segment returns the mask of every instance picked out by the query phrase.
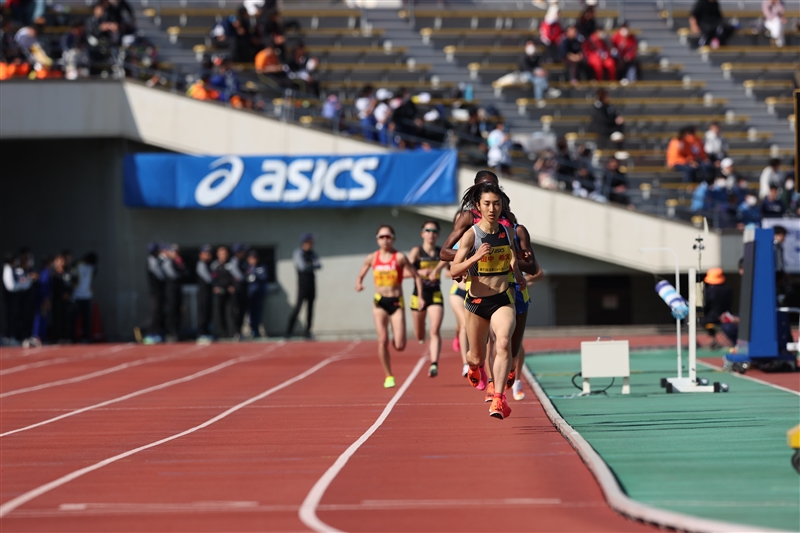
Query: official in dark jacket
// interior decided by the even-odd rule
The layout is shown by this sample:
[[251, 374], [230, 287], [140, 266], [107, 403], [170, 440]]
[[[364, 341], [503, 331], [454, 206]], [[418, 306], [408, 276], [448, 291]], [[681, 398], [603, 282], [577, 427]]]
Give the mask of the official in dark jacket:
[[231, 272], [234, 267], [231, 265], [228, 249], [224, 246], [220, 246], [217, 250], [216, 254], [217, 258], [211, 265], [211, 269], [213, 281], [213, 290], [216, 306], [216, 316], [215, 323], [219, 336], [232, 338], [237, 334], [234, 328], [233, 313], [233, 302], [236, 285], [236, 280]]
[[293, 254], [293, 261], [298, 273], [298, 289], [297, 302], [291, 314], [287, 328], [286, 337], [292, 336], [294, 327], [303, 304], [305, 301], [307, 315], [305, 337], [311, 337], [314, 299], [316, 295], [315, 280], [315, 271], [321, 268], [319, 257], [313, 249], [314, 239], [312, 233], [305, 233], [301, 238], [301, 247], [296, 249]]
[[203, 340], [209, 340], [212, 333], [213, 301], [213, 286], [214, 282], [211, 271], [212, 257], [212, 249], [210, 245], [205, 245], [201, 248], [196, 268], [196, 278], [198, 290], [197, 296], [198, 314], [198, 341]]
[[247, 310], [249, 318], [249, 324], [252, 337], [259, 337], [263, 314], [264, 302], [267, 292], [267, 270], [265, 266], [259, 262], [258, 254], [255, 250], [251, 250], [247, 256], [247, 266], [244, 274], [247, 287]]

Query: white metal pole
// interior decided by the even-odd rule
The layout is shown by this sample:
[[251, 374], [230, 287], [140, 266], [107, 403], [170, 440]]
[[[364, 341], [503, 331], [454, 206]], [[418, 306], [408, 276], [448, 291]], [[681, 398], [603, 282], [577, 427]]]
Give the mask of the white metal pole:
[[697, 312], [696, 308], [697, 298], [697, 286], [696, 282], [697, 276], [697, 270], [693, 268], [688, 269], [689, 285], [689, 336], [688, 357], [689, 368], [688, 366], [689, 379], [692, 384], [696, 384], [696, 340]]

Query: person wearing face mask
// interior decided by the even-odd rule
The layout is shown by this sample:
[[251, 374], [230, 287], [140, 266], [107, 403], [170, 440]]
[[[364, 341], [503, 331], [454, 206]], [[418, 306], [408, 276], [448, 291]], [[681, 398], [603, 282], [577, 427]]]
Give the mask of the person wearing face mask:
[[760, 225], [761, 221], [761, 212], [758, 206], [758, 200], [755, 194], [749, 192], [745, 197], [744, 201], [740, 203], [737, 209], [737, 216], [739, 220], [739, 229], [744, 229], [745, 226], [751, 224]]
[[797, 213], [797, 201], [798, 195], [795, 189], [795, 183], [793, 178], [787, 178], [783, 184], [783, 188], [779, 195], [779, 199], [784, 206], [787, 213]]
[[778, 197], [779, 193], [779, 187], [775, 184], [770, 184], [768, 196], [762, 200], [761, 213], [763, 218], [782, 218], [784, 215], [786, 210], [783, 204]]
[[617, 70], [615, 61], [608, 46], [605, 41], [605, 34], [601, 29], [596, 29], [583, 43], [583, 50], [586, 61], [590, 68], [594, 71], [596, 80], [601, 81], [605, 80], [614, 81], [617, 79]]
[[783, 180], [783, 174], [781, 171], [781, 160], [778, 158], [774, 158], [769, 161], [768, 167], [767, 165], [762, 172], [759, 181], [759, 197], [762, 199], [766, 198], [769, 194], [770, 189], [773, 184], [778, 189]]
[[539, 102], [543, 102], [545, 91], [547, 91], [549, 96], [554, 98], [560, 95], [560, 91], [554, 90], [549, 91], [549, 87], [546, 70], [541, 67], [541, 58], [537, 53], [535, 44], [532, 39], [528, 39], [525, 44], [525, 51], [518, 63], [518, 68], [521, 78], [532, 85], [534, 93], [534, 98]]
[[749, 184], [746, 178], [736, 176], [736, 182], [734, 186], [730, 189], [732, 194], [735, 195], [737, 206], [744, 202], [746, 198], [750, 193], [749, 188]]
[[727, 189], [732, 191], [735, 189], [738, 179], [734, 166], [733, 158], [724, 158], [720, 163], [719, 169], [719, 173], [725, 180]]
[[638, 43], [636, 38], [630, 31], [625, 21], [611, 37], [612, 51], [612, 56], [616, 58], [618, 65], [618, 71], [622, 79], [626, 79], [630, 82], [635, 82], [641, 78], [641, 71], [637, 57], [638, 49]]

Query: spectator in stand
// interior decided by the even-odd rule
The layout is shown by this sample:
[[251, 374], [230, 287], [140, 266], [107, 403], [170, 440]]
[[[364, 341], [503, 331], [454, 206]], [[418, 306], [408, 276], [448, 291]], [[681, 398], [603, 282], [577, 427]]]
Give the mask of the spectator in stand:
[[765, 198], [769, 195], [770, 188], [773, 184], [777, 188], [779, 188], [783, 179], [783, 174], [780, 169], [782, 161], [778, 158], [774, 158], [769, 161], [768, 166], [764, 168], [760, 176], [759, 183], [759, 198], [763, 200]]
[[732, 225], [730, 219], [735, 206], [731, 206], [729, 200], [729, 192], [726, 179], [721, 175], [716, 177], [709, 187], [707, 194], [707, 210], [712, 220], [715, 227], [727, 227]]
[[210, 85], [210, 74], [205, 73], [191, 85], [189, 87], [186, 92], [186, 95], [194, 99], [202, 101], [216, 101], [220, 99], [220, 93]]
[[578, 33], [584, 40], [590, 38], [597, 30], [597, 26], [595, 16], [595, 11], [594, 6], [586, 6], [575, 23]]
[[229, 102], [235, 107], [242, 108], [242, 101], [239, 95], [241, 89], [239, 80], [236, 74], [231, 67], [231, 63], [230, 58], [224, 57], [219, 58], [215, 58], [214, 63], [217, 67], [216, 72], [209, 79], [208, 84], [218, 95], [219, 100], [225, 102]]
[[598, 89], [592, 112], [592, 119], [589, 130], [598, 135], [598, 148], [605, 149], [614, 146], [618, 150], [622, 150], [622, 141], [624, 138], [624, 117], [618, 113], [615, 107], [610, 103], [610, 99], [608, 93], [605, 89]]
[[286, 333], [287, 338], [292, 336], [295, 325], [303, 304], [306, 304], [306, 325], [304, 336], [311, 339], [311, 333], [313, 314], [313, 309], [316, 292], [315, 271], [321, 269], [319, 257], [313, 248], [314, 242], [314, 235], [307, 232], [302, 235], [300, 247], [294, 250], [292, 259], [298, 274], [298, 284], [297, 301], [288, 321]]
[[745, 225], [753, 224], [760, 227], [762, 217], [760, 208], [758, 206], [758, 200], [755, 194], [749, 192], [745, 197], [744, 201], [740, 203], [737, 209], [737, 214], [739, 221], [739, 229], [744, 229]]
[[767, 31], [769, 36], [773, 39], [777, 47], [783, 47], [785, 42], [785, 27], [787, 23], [787, 19], [785, 13], [785, 5], [784, 0], [762, 0], [762, 10], [764, 17], [764, 26]]
[[583, 52], [583, 47], [576, 28], [573, 24], [567, 28], [566, 34], [561, 43], [561, 58], [566, 64], [570, 83], [574, 86], [578, 86], [579, 78], [583, 77], [585, 66], [585, 60]]
[[341, 116], [342, 108], [341, 104], [336, 94], [329, 94], [324, 101], [321, 111], [321, 116], [329, 120], [334, 123], [338, 123]]
[[60, 254], [54, 258], [51, 276], [51, 286], [52, 316], [53, 320], [52, 333], [51, 337], [56, 343], [70, 342], [72, 338], [72, 296], [74, 281], [72, 274], [69, 269], [67, 269], [64, 255]]
[[377, 137], [375, 121], [373, 113], [374, 109], [378, 102], [374, 97], [374, 90], [372, 86], [366, 84], [359, 92], [354, 104], [361, 127], [364, 138], [369, 141], [376, 141]]
[[249, 15], [246, 8], [243, 6], [239, 8], [235, 17], [231, 22], [231, 26], [233, 34], [231, 41], [232, 47], [231, 53], [233, 61], [238, 63], [251, 62], [254, 60], [256, 50], [259, 46], [258, 38], [254, 33], [251, 26]]
[[766, 198], [763, 199], [761, 205], [761, 210], [762, 218], [782, 218], [786, 212], [785, 208], [779, 197], [779, 187], [775, 184], [769, 184], [769, 192]]
[[385, 146], [389, 144], [390, 137], [389, 128], [392, 116], [392, 109], [389, 104], [393, 96], [392, 92], [384, 88], [380, 88], [375, 92], [376, 102], [373, 112], [378, 141]]
[[533, 168], [536, 173], [539, 186], [546, 189], [557, 190], [558, 188], [557, 172], [558, 168], [558, 160], [555, 152], [549, 148], [542, 150]]
[[570, 152], [567, 141], [563, 136], [557, 140], [556, 147], [556, 163], [557, 161], [556, 175], [559, 182], [563, 183], [566, 190], [571, 190], [572, 186], [572, 182], [576, 173], [577, 164]]
[[719, 4], [717, 0], [698, 0], [692, 9], [689, 21], [691, 31], [696, 34], [701, 34], [698, 42], [699, 46], [709, 46], [714, 50], [725, 44], [734, 31], [734, 28], [725, 21], [722, 15]]
[[[402, 136], [414, 134], [415, 124], [415, 119], [418, 118], [419, 112], [415, 102], [412, 100], [410, 91], [401, 87], [398, 91], [400, 98], [400, 104], [393, 110], [391, 120], [394, 124], [394, 132]], [[427, 95], [427, 98], [421, 98], [426, 104], [430, 99], [430, 95]]]
[[318, 98], [320, 94], [319, 83], [315, 77], [316, 68], [318, 64], [318, 58], [310, 56], [304, 44], [300, 42], [293, 51], [292, 58], [288, 61], [288, 65], [290, 72], [290, 76], [296, 83], [300, 84], [303, 92]]
[[505, 130], [505, 126], [503, 122], [498, 122], [495, 129], [489, 135], [487, 139], [488, 153], [488, 165], [501, 174], [508, 173], [510, 169], [511, 158], [509, 153], [510, 145], [510, 136]]
[[787, 214], [794, 215], [800, 215], [798, 212], [800, 198], [800, 194], [795, 189], [795, 181], [793, 176], [785, 178], [784, 186], [779, 197], [780, 200], [784, 205]]
[[42, 267], [38, 274], [38, 282], [36, 288], [36, 306], [31, 338], [31, 346], [41, 346], [43, 342], [49, 342], [49, 330], [52, 320], [52, 261], [46, 256], [42, 263]]
[[274, 9], [262, 12], [257, 24], [257, 34], [263, 39], [270, 39], [274, 44], [277, 52], [284, 61], [287, 61], [285, 29], [278, 10]]
[[209, 343], [212, 339], [213, 297], [213, 286], [214, 282], [211, 269], [212, 259], [212, 247], [208, 244], [201, 247], [197, 264], [196, 265], [196, 273], [198, 289], [197, 301], [198, 311], [198, 343]]
[[230, 261], [228, 249], [224, 246], [220, 246], [217, 250], [216, 254], [217, 258], [211, 265], [211, 269], [213, 280], [213, 291], [215, 298], [217, 316], [214, 321], [220, 337], [234, 338], [235, 332], [233, 318], [233, 301], [234, 297], [236, 280], [231, 272], [232, 267]]
[[165, 284], [164, 291], [165, 295], [166, 329], [166, 335], [165, 340], [168, 342], [177, 342], [179, 337], [181, 312], [182, 284], [185, 272], [185, 266], [179, 252], [179, 247], [175, 244], [164, 246], [160, 257], [161, 263], [161, 267], [165, 277]]
[[270, 40], [267, 40], [263, 49], [258, 52], [255, 56], [254, 62], [256, 73], [266, 78], [271, 81], [276, 85], [275, 89], [280, 89], [290, 87], [291, 83], [284, 69], [281, 61], [274, 45]]
[[540, 39], [547, 51], [546, 59], [553, 62], [558, 61], [560, 56], [559, 51], [559, 46], [564, 36], [564, 32], [560, 20], [560, 7], [556, 4], [550, 4], [543, 20], [539, 27], [540, 33]]
[[691, 183], [712, 178], [714, 173], [714, 167], [706, 155], [702, 145], [695, 135], [696, 129], [692, 126], [687, 126], [680, 129], [677, 137], [672, 139], [668, 145], [666, 157], [667, 167], [683, 174], [683, 183]]
[[15, 27], [13, 21], [9, 18], [4, 16], [0, 12], [0, 17], [2, 17], [2, 26], [0, 26], [0, 81], [16, 77], [26, 77], [30, 71], [30, 66], [25, 55], [15, 40]]
[[64, 62], [65, 74], [66, 79], [73, 80], [79, 77], [87, 77], [89, 72], [89, 46], [85, 30], [85, 23], [82, 21], [77, 21], [71, 26], [70, 31], [61, 37], [60, 44], [62, 51], [62, 61]]
[[578, 156], [576, 162], [576, 176], [572, 183], [573, 195], [585, 198], [592, 197], [596, 197], [596, 170], [592, 162], [592, 150], [587, 147], [582, 147], [578, 149]]
[[711, 122], [708, 129], [705, 133], [704, 138], [704, 149], [707, 155], [712, 162], [721, 160], [725, 158], [728, 148], [728, 146], [721, 132], [720, 126], [718, 122]]
[[626, 176], [620, 170], [620, 164], [616, 157], [609, 157], [606, 164], [606, 168], [603, 177], [603, 194], [610, 202], [624, 205], [631, 209], [633, 208], [627, 192], [628, 186], [628, 181]]
[[725, 157], [719, 164], [719, 173], [726, 181], [726, 187], [728, 190], [733, 192], [737, 185], [738, 177], [735, 170], [733, 158]]
[[249, 318], [250, 336], [254, 338], [262, 336], [260, 330], [262, 322], [264, 302], [267, 292], [267, 270], [265, 266], [259, 262], [258, 253], [254, 250], [250, 250], [247, 255], [246, 271], [244, 272], [247, 289], [247, 313]]
[[607, 80], [610, 81], [615, 81], [617, 77], [616, 63], [608, 46], [605, 41], [605, 31], [598, 29], [583, 41], [583, 47], [584, 56], [587, 64], [593, 70], [595, 79], [599, 81]]
[[616, 58], [618, 77], [629, 82], [635, 82], [641, 78], [641, 71], [637, 57], [638, 51], [638, 43], [636, 38], [629, 29], [627, 22], [624, 22], [614, 33], [611, 38], [611, 42], [612, 48], [611, 53], [612, 57]]
[[126, 36], [134, 34], [136, 30], [135, 15], [132, 8], [127, 0], [105, 0], [108, 21], [116, 23], [121, 35]]
[[[750, 194], [749, 185], [747, 179], [744, 177], [738, 176], [734, 174], [735, 180], [735, 184], [731, 187], [728, 188], [735, 197], [737, 205], [738, 205], [745, 201], [746, 197]], [[731, 172], [735, 172], [732, 168], [731, 166]]]
[[528, 39], [525, 43], [524, 53], [521, 57], [518, 63], [518, 70], [521, 74], [521, 78], [532, 85], [535, 98], [540, 107], [544, 107], [544, 96], [546, 90], [551, 98], [556, 98], [561, 95], [560, 91], [553, 89], [548, 91], [549, 87], [547, 78], [548, 74], [546, 70], [541, 67], [541, 57], [537, 55], [535, 43], [532, 39]]
[[711, 185], [709, 180], [702, 180], [693, 191], [690, 209], [692, 213], [702, 213], [709, 209], [709, 190]]
[[76, 305], [76, 311], [81, 324], [81, 342], [85, 344], [92, 340], [92, 324], [93, 320], [92, 305], [93, 295], [92, 284], [97, 271], [98, 258], [94, 252], [88, 252], [77, 265], [77, 274], [78, 272], [77, 284], [73, 293], [73, 297]]
[[51, 77], [51, 70], [54, 65], [54, 60], [47, 54], [47, 48], [40, 39], [44, 34], [45, 18], [39, 17], [31, 25], [20, 28], [15, 35], [14, 39], [18, 48], [29, 63], [31, 63], [36, 71], [36, 78], [57, 77], [59, 71], [53, 69]]
[[470, 164], [478, 166], [486, 165], [488, 148], [483, 137], [483, 131], [478, 116], [477, 110], [471, 108], [467, 121], [458, 126], [458, 146], [459, 152], [466, 155]]
[[110, 48], [119, 45], [121, 37], [119, 24], [111, 19], [106, 8], [106, 4], [102, 2], [97, 2], [93, 7], [92, 15], [86, 22], [86, 30], [90, 37], [90, 43], [97, 54], [107, 55]]

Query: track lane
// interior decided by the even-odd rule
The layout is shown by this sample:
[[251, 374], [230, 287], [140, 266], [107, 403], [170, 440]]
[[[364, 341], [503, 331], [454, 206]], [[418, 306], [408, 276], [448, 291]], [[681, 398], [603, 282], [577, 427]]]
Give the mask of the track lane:
[[322, 500], [318, 515], [327, 524], [342, 531], [498, 531], [542, 531], [609, 532], [652, 531], [656, 529], [623, 519], [607, 506], [599, 487], [578, 456], [552, 425], [530, 390], [524, 402], [511, 402], [512, 416], [503, 421], [488, 417], [488, 404], [483, 402], [483, 393], [472, 388], [454, 369], [460, 365], [457, 357], [443, 356], [439, 378], [422, 377], [415, 381], [385, 423], [355, 455], [332, 483]]
[[[94, 531], [151, 529], [185, 531], [253, 530], [292, 531], [305, 529], [297, 517], [297, 508], [316, 480], [345, 448], [372, 423], [395, 392], [381, 387], [383, 379], [373, 343], [361, 343], [350, 358], [330, 365], [320, 372], [202, 431], [106, 467], [38, 498], [2, 520], [5, 530], [48, 530], [54, 527]], [[185, 506], [203, 502], [254, 502], [260, 506], [255, 509], [187, 510]], [[307, 349], [295, 348], [295, 361], [310, 366], [312, 359], [331, 355], [323, 343], [315, 343]], [[403, 355], [394, 359], [396, 376], [404, 378], [418, 358]], [[87, 503], [113, 506], [105, 510], [61, 511], [61, 505]], [[120, 512], [120, 506], [130, 509], [130, 504], [138, 504], [138, 508]], [[108, 513], [113, 516], [113, 527], [109, 526]]]

